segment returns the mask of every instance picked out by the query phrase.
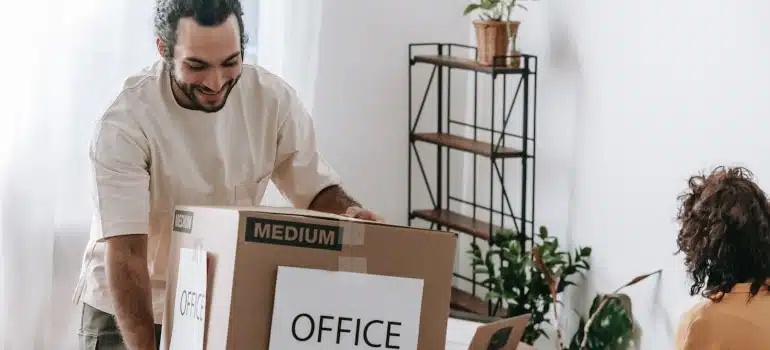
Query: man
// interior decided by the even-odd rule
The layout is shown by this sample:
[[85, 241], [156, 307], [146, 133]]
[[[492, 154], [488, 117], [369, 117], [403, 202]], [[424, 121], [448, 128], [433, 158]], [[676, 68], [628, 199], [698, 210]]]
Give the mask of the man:
[[710, 174], [694, 176], [688, 181], [689, 191], [682, 196], [678, 219], [681, 226], [677, 240], [679, 250], [685, 254], [685, 265], [693, 280], [690, 290], [691, 295], [701, 294], [705, 299], [682, 316], [676, 338], [676, 349], [691, 350], [739, 349], [744, 350], [767, 349], [770, 342], [770, 285], [770, 208], [765, 194], [752, 179], [752, 174], [744, 168], [727, 168], [719, 167]]
[[163, 309], [171, 217], [175, 205], [259, 205], [269, 180], [273, 181], [294, 206], [372, 220], [381, 220], [348, 196], [340, 186], [340, 178], [317, 152], [312, 121], [293, 91], [284, 81], [260, 68], [242, 63], [245, 41], [241, 5], [238, 0], [159, 0], [155, 17], [156, 41], [161, 60], [126, 80], [123, 89], [98, 122], [90, 151], [94, 176], [94, 197], [96, 208], [90, 242], [84, 255], [84, 264], [75, 298], [84, 301], [80, 335], [82, 349], [117, 349], [148, 350], [157, 348]]

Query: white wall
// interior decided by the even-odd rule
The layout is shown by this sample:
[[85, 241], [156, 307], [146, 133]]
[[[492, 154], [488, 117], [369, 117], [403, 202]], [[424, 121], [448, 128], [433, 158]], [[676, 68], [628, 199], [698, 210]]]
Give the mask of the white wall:
[[[761, 27], [770, 13], [770, 4], [758, 1], [731, 3], [708, 1], [641, 2], [548, 0], [530, 4], [530, 12], [523, 14], [522, 48], [543, 58], [538, 141], [538, 220], [574, 244], [593, 246], [593, 270], [588, 279], [589, 292], [613, 290], [637, 274], [663, 268], [662, 279], [649, 280], [628, 290], [643, 330], [642, 349], [670, 349], [679, 315], [697, 299], [688, 297], [688, 282], [683, 271], [681, 256], [675, 256], [677, 194], [685, 188], [687, 176], [719, 164], [743, 164], [754, 170], [761, 185], [770, 188], [770, 168], [763, 148], [770, 146], [766, 136], [770, 70], [770, 51]], [[591, 295], [578, 296], [570, 306], [575, 306]]]
[[[468, 24], [462, 14], [464, 0], [420, 1], [393, 0], [372, 2], [368, 1], [329, 0], [323, 2], [323, 12], [315, 103], [313, 108], [319, 146], [325, 156], [341, 174], [346, 182], [345, 187], [366, 206], [370, 207], [393, 222], [405, 223], [407, 215], [408, 97], [408, 44], [412, 42], [467, 42]], [[415, 160], [415, 200], [425, 208], [429, 208], [426, 194]], [[424, 128], [435, 124], [435, 102], [429, 102], [420, 123]], [[427, 82], [428, 72], [415, 72], [416, 97]], [[435, 177], [435, 158], [425, 152], [424, 159], [431, 178]], [[458, 80], [456, 96], [457, 112], [462, 108], [462, 85]], [[432, 94], [429, 101], [436, 101]]]
[[[688, 287], [679, 256], [675, 256], [676, 197], [684, 188], [687, 176], [719, 164], [743, 164], [755, 171], [761, 184], [770, 188], [770, 163], [765, 162], [767, 115], [769, 111], [770, 52], [763, 29], [764, 19], [770, 15], [770, 4], [754, 0], [737, 5], [712, 0], [657, 3], [639, 2], [546, 0], [527, 3], [531, 11], [522, 13], [521, 48], [540, 57], [538, 116], [537, 224], [546, 225], [570, 245], [587, 245], [594, 248], [593, 265], [584, 294], [574, 295], [568, 307], [586, 308], [585, 302], [596, 291], [610, 291], [638, 274], [663, 268], [663, 276], [628, 289], [643, 330], [642, 349], [670, 348], [679, 315], [696, 300], [687, 296]], [[337, 0], [324, 2], [315, 112], [320, 147], [347, 181], [346, 187], [359, 199], [394, 222], [406, 222], [407, 109], [407, 43], [421, 41], [472, 43], [469, 19], [459, 15], [465, 1], [423, 1], [353, 2]], [[467, 106], [458, 73], [452, 105], [457, 114]], [[435, 102], [428, 102], [423, 122], [426, 128], [434, 125]], [[427, 204], [418, 173], [413, 179], [417, 200]], [[416, 70], [415, 87], [425, 85], [428, 69]], [[427, 152], [424, 160], [433, 179], [433, 157]], [[459, 254], [458, 266], [467, 266], [467, 258]], [[509, 176], [510, 185], [518, 184], [517, 176]], [[462, 172], [459, 168], [452, 172], [457, 181]], [[571, 328], [567, 317], [561, 321]]]

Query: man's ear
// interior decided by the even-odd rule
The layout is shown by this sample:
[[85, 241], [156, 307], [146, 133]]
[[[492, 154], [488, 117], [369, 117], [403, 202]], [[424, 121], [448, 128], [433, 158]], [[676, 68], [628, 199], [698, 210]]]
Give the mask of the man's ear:
[[156, 45], [158, 52], [162, 58], [166, 58], [168, 48], [167, 47], [163, 41], [159, 38], [156, 38]]

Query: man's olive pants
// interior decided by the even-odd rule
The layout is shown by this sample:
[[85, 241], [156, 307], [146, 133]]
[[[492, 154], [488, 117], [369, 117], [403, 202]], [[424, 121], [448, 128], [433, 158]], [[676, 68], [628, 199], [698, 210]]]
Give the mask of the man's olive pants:
[[[79, 350], [125, 350], [126, 348], [119, 330], [114, 316], [110, 314], [103, 312], [83, 302], [82, 307], [81, 325], [79, 331]], [[159, 349], [161, 332], [161, 325], [155, 325], [156, 339], [156, 348]]]

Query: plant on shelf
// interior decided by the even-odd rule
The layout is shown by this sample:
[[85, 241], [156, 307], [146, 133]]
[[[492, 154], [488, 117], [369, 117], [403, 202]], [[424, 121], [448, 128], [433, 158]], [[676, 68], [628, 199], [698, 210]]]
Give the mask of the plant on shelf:
[[477, 43], [478, 63], [485, 65], [519, 65], [521, 59], [508, 59], [504, 62], [495, 62], [495, 57], [508, 56], [515, 56], [517, 48], [516, 42], [520, 21], [511, 20], [512, 13], [517, 7], [526, 10], [526, 7], [520, 4], [520, 0], [479, 0], [466, 6], [463, 12], [464, 16], [474, 12], [479, 12], [479, 18], [473, 21], [475, 29]]
[[[540, 336], [548, 336], [544, 327], [550, 324], [548, 316], [557, 297], [561, 293], [569, 286], [577, 284], [568, 278], [591, 268], [588, 262], [591, 252], [591, 247], [578, 248], [571, 252], [560, 251], [558, 238], [548, 235], [547, 227], [540, 227], [539, 234], [536, 238], [535, 248], [530, 251], [523, 249], [521, 235], [510, 230], [504, 230], [493, 234], [489, 242], [489, 247], [484, 254], [478, 244], [472, 242], [470, 251], [474, 273], [486, 276], [482, 283], [489, 288], [486, 298], [496, 304], [505, 308], [506, 317], [511, 317], [527, 313], [531, 314], [530, 322], [521, 340], [532, 345]], [[536, 267], [534, 256], [550, 271], [559, 271], [560, 281], [554, 284], [552, 278]]]

